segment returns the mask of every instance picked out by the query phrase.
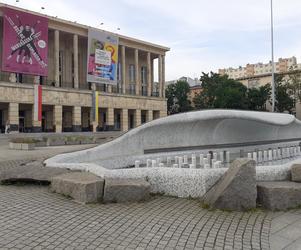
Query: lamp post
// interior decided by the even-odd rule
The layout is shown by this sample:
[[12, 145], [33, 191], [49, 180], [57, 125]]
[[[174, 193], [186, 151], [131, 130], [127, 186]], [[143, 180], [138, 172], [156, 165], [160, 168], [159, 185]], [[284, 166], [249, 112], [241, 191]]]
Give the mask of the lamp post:
[[275, 112], [275, 74], [274, 57], [274, 43], [273, 26], [273, 0], [271, 0], [270, 6], [271, 8], [271, 47], [272, 71], [272, 104], [272, 112]]

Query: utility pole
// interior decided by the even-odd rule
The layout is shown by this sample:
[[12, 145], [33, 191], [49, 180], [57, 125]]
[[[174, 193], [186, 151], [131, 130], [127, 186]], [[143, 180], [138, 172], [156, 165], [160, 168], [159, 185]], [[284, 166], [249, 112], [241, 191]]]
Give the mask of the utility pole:
[[271, 50], [272, 72], [272, 105], [272, 112], [275, 112], [275, 74], [274, 57], [274, 42], [273, 25], [273, 0], [271, 0], [271, 5], [270, 3], [271, 11]]

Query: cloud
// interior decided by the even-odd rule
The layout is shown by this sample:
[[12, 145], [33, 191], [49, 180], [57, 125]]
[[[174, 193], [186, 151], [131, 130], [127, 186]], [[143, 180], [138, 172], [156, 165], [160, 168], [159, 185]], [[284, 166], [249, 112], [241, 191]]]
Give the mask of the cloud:
[[[167, 53], [166, 62], [166, 80], [174, 79], [186, 75], [194, 77], [200, 75], [202, 71], [218, 70], [218, 68], [243, 65], [247, 63], [265, 62], [270, 60], [270, 0], [245, 0], [241, 1], [235, 0], [190, 0], [186, 1], [180, 0], [117, 0], [108, 2], [103, 0], [92, 0], [88, 1], [78, 0], [54, 0], [50, 1], [42, 0], [20, 0], [18, 5], [25, 8], [39, 11], [42, 5], [46, 8], [43, 12], [47, 14], [89, 25], [94, 26], [116, 32], [117, 27], [121, 28], [121, 33], [125, 35], [171, 47], [171, 51]], [[300, 44], [301, 26], [301, 0], [274, 0], [275, 46], [275, 57], [289, 57], [295, 55], [300, 60], [301, 48]], [[15, 4], [15, 0], [8, 0], [4, 3]], [[100, 26], [101, 21], [105, 24]]]

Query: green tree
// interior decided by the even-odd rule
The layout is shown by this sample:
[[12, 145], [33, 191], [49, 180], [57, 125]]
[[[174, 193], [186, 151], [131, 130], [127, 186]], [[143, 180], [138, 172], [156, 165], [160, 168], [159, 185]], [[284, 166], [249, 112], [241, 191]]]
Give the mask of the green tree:
[[247, 92], [248, 108], [250, 110], [265, 111], [266, 109], [266, 102], [269, 100], [271, 92], [271, 88], [270, 84], [266, 84], [268, 85], [261, 86], [258, 88], [249, 88]]
[[188, 95], [190, 91], [190, 87], [188, 83], [185, 81], [178, 81], [174, 84], [172, 84], [168, 85], [165, 91], [165, 95], [167, 99], [167, 105], [168, 113], [171, 114], [179, 113], [184, 112], [190, 111], [192, 109], [190, 100], [188, 99]]
[[210, 72], [209, 74], [203, 73], [200, 79], [202, 83], [202, 92], [193, 99], [196, 109], [212, 109], [216, 108], [235, 109], [248, 109], [248, 103], [246, 99], [247, 93], [247, 87], [241, 83], [233, 79], [229, 79], [227, 75], [220, 75], [216, 73]]
[[292, 113], [293, 110], [295, 106], [295, 103], [294, 98], [291, 92], [291, 87], [289, 82], [282, 76], [276, 75], [275, 80], [275, 107], [278, 112], [283, 112], [288, 111], [286, 112]]

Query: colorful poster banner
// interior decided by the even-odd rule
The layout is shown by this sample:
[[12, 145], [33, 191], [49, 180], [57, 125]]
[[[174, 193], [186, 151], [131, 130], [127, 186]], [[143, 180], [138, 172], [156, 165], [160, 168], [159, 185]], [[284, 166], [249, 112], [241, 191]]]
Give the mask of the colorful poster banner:
[[47, 76], [48, 72], [47, 64], [48, 62], [48, 22], [47, 18], [42, 17], [19, 11], [8, 8], [4, 8], [3, 15], [3, 42], [2, 65], [2, 71], [28, 74], [32, 75]]
[[42, 86], [40, 85], [35, 84], [34, 87], [34, 121], [42, 121]]
[[116, 85], [117, 83], [117, 75], [118, 53], [118, 37], [112, 34], [105, 32], [98, 31], [93, 29], [89, 29], [88, 36], [88, 50], [87, 77], [87, 81], [90, 82], [109, 84]]

